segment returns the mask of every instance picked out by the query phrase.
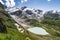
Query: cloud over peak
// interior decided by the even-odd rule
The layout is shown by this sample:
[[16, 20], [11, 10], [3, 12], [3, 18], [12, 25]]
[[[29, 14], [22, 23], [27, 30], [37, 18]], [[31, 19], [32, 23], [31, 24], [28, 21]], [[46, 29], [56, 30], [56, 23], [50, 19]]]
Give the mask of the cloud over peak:
[[4, 6], [4, 2], [1, 0], [0, 1]]
[[6, 2], [5, 3], [2, 1], [4, 0], [0, 0], [0, 2], [4, 5], [5, 4], [7, 7], [14, 7], [15, 5], [15, 1], [13, 0], [5, 0]]
[[15, 6], [15, 4], [14, 0], [4, 0], [7, 2], [5, 3], [7, 7], [11, 7]]

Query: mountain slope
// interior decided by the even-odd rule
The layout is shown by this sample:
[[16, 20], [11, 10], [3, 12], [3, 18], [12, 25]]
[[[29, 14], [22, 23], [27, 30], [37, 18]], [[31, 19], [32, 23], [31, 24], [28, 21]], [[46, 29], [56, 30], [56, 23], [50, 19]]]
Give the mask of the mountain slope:
[[[15, 11], [15, 12], [11, 13], [12, 15], [15, 15], [18, 16], [19, 18], [16, 19], [19, 19], [19, 18], [25, 19], [25, 23], [28, 23], [29, 25], [32, 25], [33, 27], [41, 27], [44, 28], [49, 33], [49, 35], [38, 35], [38, 37], [39, 39], [36, 40], [60, 40], [60, 20], [58, 19], [58, 15], [55, 13], [55, 14], [54, 13], [51, 14], [51, 13], [46, 13], [51, 15], [47, 15], [45, 16], [45, 13], [43, 17], [44, 17], [43, 20], [41, 20], [41, 22], [38, 21], [38, 20], [34, 19], [34, 17], [36, 18], [36, 16], [35, 15], [37, 15], [38, 14], [38, 12], [36, 12], [37, 14], [33, 15], [32, 14], [34, 14], [34, 12], [31, 11], [36, 11], [36, 10], [32, 10], [27, 8], [27, 9], [25, 8], [25, 10], [21, 10], [21, 9], [17, 11]], [[34, 34], [30, 34], [35, 37], [35, 35]], [[32, 17], [31, 20], [30, 17]], [[52, 17], [51, 19], [50, 17]], [[41, 16], [41, 15], [38, 15]], [[34, 16], [34, 17], [31, 16]], [[46, 16], [48, 16], [46, 17]], [[56, 16], [55, 15], [56, 15]], [[37, 37], [36, 38], [37, 38]]]
[[5, 8], [1, 8], [3, 7], [1, 3], [0, 5], [0, 40], [26, 40], [26, 37], [28, 37], [32, 40], [36, 40], [34, 38], [29, 36], [25, 33], [20, 33], [17, 29], [15, 25], [16, 22], [14, 21], [4, 9]]

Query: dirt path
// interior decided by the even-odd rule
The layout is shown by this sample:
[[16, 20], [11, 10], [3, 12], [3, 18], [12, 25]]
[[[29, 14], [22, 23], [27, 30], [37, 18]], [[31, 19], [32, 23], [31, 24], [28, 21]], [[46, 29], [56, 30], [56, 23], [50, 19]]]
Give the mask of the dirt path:
[[18, 24], [22, 26], [26, 29], [26, 28], [30, 28], [32, 26], [28, 25], [25, 21], [24, 23], [24, 19], [19, 18], [18, 16], [12, 15], [10, 13], [10, 15]]

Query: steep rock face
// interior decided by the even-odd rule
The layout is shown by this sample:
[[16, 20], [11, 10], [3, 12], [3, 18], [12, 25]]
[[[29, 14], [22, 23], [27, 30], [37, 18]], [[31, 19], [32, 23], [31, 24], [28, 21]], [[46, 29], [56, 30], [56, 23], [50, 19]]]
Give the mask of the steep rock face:
[[5, 33], [7, 32], [6, 26], [3, 24], [3, 20], [4, 19], [0, 18], [0, 32]]
[[0, 8], [1, 12], [0, 10], [0, 32], [4, 33], [8, 32], [7, 31], [6, 27], [3, 22], [5, 20], [1, 17], [2, 15], [1, 14], [3, 14], [3, 11], [2, 10], [4, 10], [4, 6], [0, 3], [0, 6], [1, 10]]
[[20, 8], [23, 10], [28, 7], [25, 6]]
[[0, 1], [0, 8], [4, 8], [3, 9], [8, 7], [3, 5], [2, 5]]
[[4, 7], [1, 3], [0, 1], [0, 8], [4, 8]]
[[30, 10], [26, 10], [25, 12], [30, 15], [32, 15], [34, 13]]

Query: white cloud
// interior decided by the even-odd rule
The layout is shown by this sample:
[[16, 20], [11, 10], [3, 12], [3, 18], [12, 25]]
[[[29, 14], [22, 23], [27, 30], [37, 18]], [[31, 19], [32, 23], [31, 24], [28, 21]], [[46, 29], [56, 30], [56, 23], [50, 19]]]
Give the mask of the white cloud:
[[3, 5], [5, 3], [1, 0], [0, 1]]
[[25, 0], [26, 3], [28, 0]]
[[52, 0], [47, 0], [49, 2]]
[[21, 0], [21, 3], [27, 2], [29, 0]]
[[7, 7], [10, 7], [10, 4], [8, 0], [6, 0], [6, 3], [5, 3]]
[[25, 1], [21, 0], [21, 4], [22, 3]]
[[4, 0], [6, 1], [6, 5], [7, 7], [11, 7], [15, 6], [15, 4], [14, 0]]
[[10, 0], [11, 2], [11, 7], [15, 6], [15, 4], [14, 0]]

